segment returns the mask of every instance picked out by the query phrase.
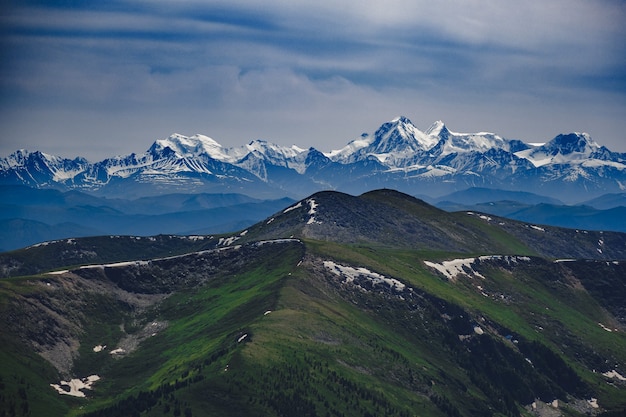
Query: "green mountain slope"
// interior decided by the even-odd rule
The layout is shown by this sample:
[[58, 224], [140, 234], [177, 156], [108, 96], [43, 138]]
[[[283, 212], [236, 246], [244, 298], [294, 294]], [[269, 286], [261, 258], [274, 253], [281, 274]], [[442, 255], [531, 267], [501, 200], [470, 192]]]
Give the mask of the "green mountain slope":
[[[581, 234], [561, 229], [538, 230], [522, 223], [510, 223], [465, 213], [447, 213], [400, 193], [382, 190], [355, 197], [337, 193], [317, 193], [235, 236], [211, 238], [185, 250], [176, 239], [175, 254], [165, 255], [168, 239], [160, 240], [159, 256], [133, 258], [102, 248], [93, 251], [102, 259], [125, 261], [0, 280], [1, 363], [0, 408], [6, 415], [253, 416], [451, 416], [588, 415], [625, 412], [626, 406], [626, 343], [625, 328], [626, 264], [624, 255], [608, 262], [607, 253], [624, 254], [624, 235], [603, 236], [601, 255], [596, 234]], [[91, 387], [72, 392], [86, 397], [62, 395], [49, 385], [67, 381], [97, 375]], [[554, 261], [554, 256], [586, 251], [585, 260]], [[561, 237], [571, 240], [544, 251]]]

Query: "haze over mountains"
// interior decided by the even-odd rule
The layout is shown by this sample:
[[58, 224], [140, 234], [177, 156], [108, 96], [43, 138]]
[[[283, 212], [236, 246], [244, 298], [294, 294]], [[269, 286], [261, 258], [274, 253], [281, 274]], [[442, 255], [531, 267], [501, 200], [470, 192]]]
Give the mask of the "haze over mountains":
[[108, 199], [77, 191], [62, 192], [54, 189], [37, 189], [24, 186], [0, 186], [0, 251], [11, 250], [45, 241], [65, 238], [116, 234], [146, 236], [162, 234], [194, 235], [232, 232], [249, 226], [294, 201], [288, 198], [261, 200], [239, 194], [171, 194], [133, 199]]

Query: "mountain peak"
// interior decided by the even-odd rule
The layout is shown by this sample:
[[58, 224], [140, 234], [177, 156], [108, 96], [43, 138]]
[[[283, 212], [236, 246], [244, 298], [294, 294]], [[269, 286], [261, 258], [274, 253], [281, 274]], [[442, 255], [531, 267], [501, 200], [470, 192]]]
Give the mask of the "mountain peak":
[[560, 134], [543, 146], [550, 149], [553, 156], [557, 153], [565, 154], [576, 153], [588, 153], [599, 149], [601, 147], [586, 133], [571, 133], [567, 134]]
[[166, 139], [160, 139], [154, 142], [153, 146], [149, 149], [152, 151], [160, 152], [168, 148], [175, 152], [177, 156], [182, 157], [199, 156], [197, 155], [205, 154], [210, 156], [215, 159], [221, 159], [223, 156], [223, 150], [221, 145], [210, 137], [198, 134], [189, 137], [176, 133], [170, 136]]
[[450, 132], [447, 128], [443, 121], [439, 120], [435, 122], [424, 132], [429, 136], [433, 136], [445, 139], [447, 138]]
[[393, 119], [392, 119], [390, 123], [397, 124], [404, 124], [413, 125], [413, 123], [411, 121], [411, 120], [404, 116], [399, 116]]
[[438, 140], [425, 134], [415, 127], [409, 119], [401, 115], [389, 122], [383, 124], [376, 132], [374, 136], [374, 140], [368, 148], [368, 153], [379, 154], [394, 152], [411, 152], [427, 150], [434, 146]]

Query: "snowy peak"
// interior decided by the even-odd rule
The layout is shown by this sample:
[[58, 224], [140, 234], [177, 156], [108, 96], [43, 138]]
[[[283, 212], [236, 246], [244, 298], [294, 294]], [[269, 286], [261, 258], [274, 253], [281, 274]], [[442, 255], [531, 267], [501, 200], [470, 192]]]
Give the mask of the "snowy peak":
[[257, 152], [272, 160], [285, 160], [296, 157], [300, 154], [307, 151], [294, 145], [290, 147], [284, 147], [262, 140], [256, 140], [249, 143], [245, 148], [250, 152]]
[[393, 152], [422, 151], [430, 149], [438, 142], [438, 138], [429, 135], [416, 128], [408, 118], [402, 116], [383, 124], [376, 132], [372, 144], [368, 147], [368, 151], [373, 154], [381, 154]]
[[429, 127], [425, 133], [429, 136], [436, 137], [440, 139], [447, 140], [450, 134], [450, 132], [445, 125], [443, 121], [439, 120], [434, 123]]
[[224, 159], [224, 153], [221, 145], [211, 138], [206, 136], [197, 134], [193, 136], [188, 137], [178, 134], [174, 134], [166, 139], [162, 139], [155, 141], [149, 151], [154, 154], [155, 153], [161, 154], [168, 148], [175, 152], [176, 156], [180, 158], [196, 157], [203, 154], [219, 160]]
[[589, 161], [594, 158], [594, 154], [598, 152], [601, 148], [587, 133], [571, 133], [569, 134], [560, 134], [546, 144], [515, 153], [519, 157], [526, 158], [538, 167], [550, 164], [579, 164]]
[[445, 136], [441, 138], [443, 142], [442, 151], [442, 155], [455, 154], [459, 154], [471, 152], [478, 152], [483, 153], [493, 149], [501, 149], [506, 151], [510, 151], [510, 146], [509, 141], [495, 134], [487, 132], [482, 132], [473, 134], [467, 133], [461, 133], [451, 132], [446, 129]]
[[38, 151], [32, 152], [22, 149], [13, 153], [6, 158], [0, 159], [0, 171], [8, 172], [12, 170], [18, 173], [18, 177], [22, 178], [22, 182], [30, 185], [39, 186], [47, 184], [51, 181], [56, 182], [61, 182], [76, 175], [86, 169], [89, 164], [86, 159], [78, 157], [72, 160], [53, 155], [51, 155]]
[[588, 155], [595, 151], [599, 150], [600, 146], [586, 133], [571, 133], [569, 134], [561, 134], [555, 137], [554, 139], [543, 146], [546, 151], [553, 155], [561, 154], [564, 155], [575, 153]]
[[417, 129], [408, 118], [401, 116], [381, 125], [373, 135], [363, 133], [360, 138], [351, 142], [345, 148], [326, 154], [334, 161], [347, 163], [374, 158], [383, 163], [402, 164], [408, 159], [412, 159], [416, 154], [429, 150], [439, 142], [439, 137], [429, 135]]

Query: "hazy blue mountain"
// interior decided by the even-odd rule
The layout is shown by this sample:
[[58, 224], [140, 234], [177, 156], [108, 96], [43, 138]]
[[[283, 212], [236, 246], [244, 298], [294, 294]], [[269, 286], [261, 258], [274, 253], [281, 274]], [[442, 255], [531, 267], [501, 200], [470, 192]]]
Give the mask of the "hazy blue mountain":
[[585, 202], [580, 203], [586, 205], [599, 209], [608, 209], [622, 206], [626, 206], [626, 193], [610, 193], [597, 197], [593, 199], [584, 201]]
[[443, 196], [437, 198], [436, 201], [440, 203], [448, 202], [464, 204], [472, 204], [487, 203], [499, 201], [515, 201], [526, 204], [531, 205], [543, 203], [556, 205], [563, 203], [557, 199], [529, 192], [511, 191], [487, 188], [473, 187], [465, 190], [459, 191]]
[[37, 189], [24, 186], [1, 186], [0, 220], [3, 224], [0, 248], [6, 251], [45, 241], [79, 236], [120, 234], [145, 236], [163, 233], [171, 234], [222, 233], [240, 229], [255, 223], [293, 200], [286, 198], [274, 200], [261, 200], [238, 194], [175, 194], [141, 198], [134, 200], [100, 198], [74, 190], [65, 192], [49, 189]]
[[602, 196], [590, 202], [607, 207], [607, 209], [599, 209], [590, 204], [566, 205], [556, 199], [532, 193], [500, 190], [483, 188], [470, 188], [431, 200], [434, 205], [448, 211], [474, 211], [539, 224], [590, 230], [606, 230], [626, 232], [626, 209], [621, 203], [623, 198], [622, 194], [613, 194]]

